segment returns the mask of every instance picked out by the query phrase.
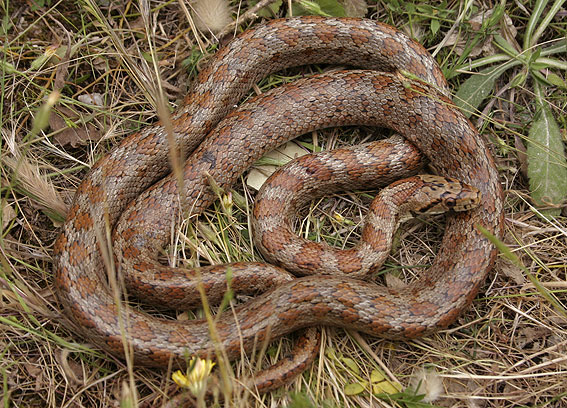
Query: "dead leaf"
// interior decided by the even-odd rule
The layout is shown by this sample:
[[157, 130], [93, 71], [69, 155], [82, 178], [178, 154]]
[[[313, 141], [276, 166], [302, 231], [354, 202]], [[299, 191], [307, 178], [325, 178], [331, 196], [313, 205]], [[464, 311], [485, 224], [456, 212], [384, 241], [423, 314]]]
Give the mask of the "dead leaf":
[[89, 104], [99, 106], [103, 106], [104, 104], [104, 98], [102, 94], [98, 93], [91, 93], [87, 94], [84, 94], [77, 97], [78, 100], [86, 104]]
[[278, 167], [285, 164], [290, 161], [307, 153], [304, 149], [294, 142], [292, 141], [268, 153], [260, 159], [260, 162], [265, 161], [272, 162], [275, 164], [256, 165], [249, 173], [247, 180], [247, 185], [255, 190], [259, 190], [260, 188], [271, 174], [276, 171]]
[[95, 57], [92, 61], [92, 63], [93, 67], [102, 72], [104, 72], [108, 70], [110, 65], [108, 60], [101, 57]]
[[512, 19], [507, 15], [509, 14], [504, 14], [503, 18], [501, 21], [500, 29], [500, 33], [505, 40], [510, 44], [514, 46], [514, 48], [519, 52], [523, 51], [520, 45], [517, 41], [516, 38], [518, 32], [517, 28], [514, 25]]
[[65, 373], [67, 381], [68, 379], [72, 384], [79, 385], [84, 385], [84, 378], [85, 374], [81, 365], [75, 361], [69, 358], [70, 351], [66, 349], [62, 349], [60, 353], [56, 355], [56, 358]]
[[4, 230], [8, 225], [16, 216], [16, 214], [14, 210], [10, 204], [6, 202], [4, 202], [2, 206], [1, 220], [2, 222], [2, 230]]
[[[543, 327], [524, 327], [519, 329], [516, 338], [515, 342], [517, 347], [521, 349], [536, 350], [543, 348], [544, 340], [552, 333], [549, 328]], [[531, 346], [529, 348], [526, 346]]]
[[344, 0], [340, 3], [344, 5], [343, 6], [345, 11], [345, 15], [348, 17], [356, 17], [360, 18], [365, 17], [368, 11], [368, 5], [366, 0]]
[[80, 116], [69, 108], [60, 105], [57, 109], [52, 110], [49, 119], [49, 124], [53, 132], [57, 132], [53, 137], [56, 143], [62, 146], [70, 145], [73, 147], [86, 144], [87, 141], [97, 141], [102, 138], [102, 134], [93, 124], [89, 123], [83, 124], [80, 120]]
[[504, 274], [504, 275], [513, 280], [515, 284], [519, 285], [523, 285], [526, 281], [523, 273], [521, 269], [517, 267], [510, 262], [506, 260], [500, 260], [498, 263], [500, 269]]
[[396, 290], [401, 290], [407, 287], [406, 283], [401, 279], [397, 276], [394, 275], [390, 273], [386, 273], [384, 277], [385, 281], [387, 287]]
[[23, 366], [28, 375], [34, 379], [35, 379], [35, 385], [34, 389], [37, 391], [41, 390], [44, 384], [43, 379], [43, 369], [39, 363], [37, 359], [32, 359], [32, 362], [28, 363], [24, 363]]
[[[456, 30], [450, 34], [444, 43], [444, 46], [454, 47], [455, 52], [461, 56], [465, 48], [472, 35], [464, 36], [462, 32]], [[502, 20], [501, 28], [498, 32], [511, 44], [518, 47], [519, 46], [515, 40], [516, 33], [518, 32], [509, 16], [505, 14]], [[494, 55], [497, 51], [492, 44], [493, 36], [491, 35], [486, 37], [484, 41], [478, 44], [472, 49], [468, 55], [470, 57], [476, 57], [480, 55]], [[479, 12], [473, 16], [468, 21], [473, 31], [480, 31], [484, 22], [492, 15], [494, 10], [490, 10], [484, 10]]]

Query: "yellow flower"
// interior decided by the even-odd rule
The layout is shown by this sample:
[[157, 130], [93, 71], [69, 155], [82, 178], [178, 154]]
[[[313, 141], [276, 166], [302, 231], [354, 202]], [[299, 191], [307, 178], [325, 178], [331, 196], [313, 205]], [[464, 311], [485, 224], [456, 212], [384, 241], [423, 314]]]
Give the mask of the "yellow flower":
[[181, 370], [178, 370], [172, 374], [173, 381], [181, 387], [190, 389], [193, 394], [196, 395], [200, 394], [206, 386], [207, 379], [215, 363], [208, 359], [202, 359], [193, 357], [188, 365], [187, 374], [183, 374]]
[[333, 212], [333, 217], [337, 223], [349, 226], [355, 225], [353, 221], [349, 219], [344, 217], [344, 216], [337, 212]]

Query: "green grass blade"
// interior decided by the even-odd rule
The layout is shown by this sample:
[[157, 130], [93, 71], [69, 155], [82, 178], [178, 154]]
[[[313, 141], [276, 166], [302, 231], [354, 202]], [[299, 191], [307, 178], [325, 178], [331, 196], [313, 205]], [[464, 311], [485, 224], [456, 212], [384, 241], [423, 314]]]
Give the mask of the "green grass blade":
[[535, 45], [543, 33], [547, 28], [551, 21], [556, 15], [559, 11], [565, 2], [565, 0], [556, 0], [533, 35], [531, 42], [531, 46]]
[[528, 269], [524, 266], [519, 257], [512, 252], [505, 244], [487, 230], [478, 224], [477, 227], [484, 236], [485, 236], [493, 243], [500, 253], [515, 265], [521, 269], [540, 294], [563, 316], [567, 317], [567, 309], [557, 300], [555, 296], [546, 289], [533, 274], [530, 273]]
[[533, 43], [532, 40], [532, 35], [535, 29], [537, 23], [541, 15], [547, 4], [547, 1], [543, 0], [538, 0], [534, 8], [531, 13], [531, 15], [525, 30], [524, 36], [524, 40], [523, 49], [526, 50], [530, 48]]

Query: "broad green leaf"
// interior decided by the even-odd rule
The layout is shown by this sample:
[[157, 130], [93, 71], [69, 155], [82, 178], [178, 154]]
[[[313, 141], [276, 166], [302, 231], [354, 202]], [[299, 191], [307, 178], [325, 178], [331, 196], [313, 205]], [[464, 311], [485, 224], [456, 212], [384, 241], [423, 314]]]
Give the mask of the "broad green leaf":
[[433, 34], [436, 34], [438, 31], [440, 27], [440, 23], [438, 19], [432, 19], [430, 25], [430, 29]]
[[401, 391], [402, 387], [399, 384], [391, 382], [378, 370], [373, 370], [371, 373], [371, 381], [373, 393], [378, 394], [386, 393], [389, 394], [393, 394]]
[[[567, 162], [559, 128], [550, 108], [543, 98], [539, 97], [539, 108], [534, 121], [529, 131], [527, 151], [528, 161], [528, 173], [531, 195], [537, 206], [561, 205], [567, 198]], [[540, 211], [545, 215], [556, 216], [560, 214], [560, 208], [552, 208]]]
[[478, 108], [485, 98], [489, 96], [493, 91], [496, 79], [504, 72], [512, 66], [510, 62], [499, 66], [487, 68], [473, 75], [464, 82], [463, 83], [455, 95], [454, 100], [455, 105], [459, 107], [467, 117], [470, 117]]
[[533, 78], [538, 81], [542, 84], [546, 86], [555, 86], [551, 81], [550, 83], [549, 76], [545, 75], [539, 71], [535, 70], [531, 70], [530, 72]]
[[329, 358], [331, 359], [335, 359], [337, 358], [337, 354], [335, 349], [331, 347], [327, 347], [325, 351], [325, 355]]
[[403, 389], [398, 384], [392, 383], [386, 380], [381, 382], [373, 384], [372, 386], [372, 390], [374, 394], [394, 394], [398, 393]]
[[360, 370], [358, 366], [354, 360], [350, 358], [343, 357], [341, 360], [351, 371], [352, 372], [357, 375], [360, 375]]
[[345, 394], [350, 396], [355, 395], [357, 395], [361, 393], [365, 390], [366, 384], [356, 383], [350, 383], [352, 384], [347, 384], [344, 389]]
[[562, 89], [567, 90], [567, 83], [563, 78], [556, 74], [552, 72], [549, 72], [547, 78], [550, 83], [561, 88]]
[[386, 380], [386, 377], [379, 371], [375, 369], [371, 373], [371, 381], [372, 383], [379, 382]]

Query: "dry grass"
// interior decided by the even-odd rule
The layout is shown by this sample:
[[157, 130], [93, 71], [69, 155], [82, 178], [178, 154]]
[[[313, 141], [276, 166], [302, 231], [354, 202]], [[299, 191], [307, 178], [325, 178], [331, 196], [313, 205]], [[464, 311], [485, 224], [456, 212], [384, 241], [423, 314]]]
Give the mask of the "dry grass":
[[[127, 3], [99, 2], [100, 10], [91, 2], [35, 1], [43, 5], [34, 9], [31, 2], [3, 3], [0, 55], [1, 72], [0, 255], [1, 310], [0, 315], [0, 375], [3, 407], [164, 406], [179, 390], [168, 373], [137, 368], [129, 373], [124, 363], [103, 355], [79, 337], [63, 316], [53, 291], [51, 249], [70, 197], [89, 167], [125, 135], [155, 120], [161, 95], [174, 107], [201, 63], [215, 48], [215, 40], [194, 30], [189, 13], [180, 11], [178, 2]], [[513, 135], [526, 135], [534, 110], [529, 80], [524, 86], [503, 92], [484, 112], [480, 127], [494, 149], [506, 195], [506, 222], [503, 240], [524, 265], [525, 270], [501, 256], [477, 299], [450, 329], [413, 342], [391, 342], [325, 328], [320, 356], [307, 372], [287, 388], [262, 397], [250, 394], [235, 398], [234, 406], [276, 407], [291, 398], [295, 407], [311, 406], [304, 399], [312, 400], [314, 406], [345, 407], [397, 406], [406, 407], [429, 406], [424, 402], [408, 402], [410, 393], [379, 399], [367, 387], [357, 395], [348, 396], [349, 384], [367, 384], [374, 370], [405, 387], [424, 377], [428, 393], [441, 393], [434, 405], [461, 407], [505, 407], [520, 406], [559, 407], [567, 405], [567, 321], [550, 299], [564, 303], [567, 284], [567, 234], [564, 217], [554, 223], [542, 221], [531, 205], [527, 191], [520, 140]], [[256, 259], [248, 235], [248, 205], [254, 196], [243, 183], [235, 188], [245, 200], [234, 207], [229, 217], [217, 202], [196, 224], [183, 224], [179, 231], [181, 264]], [[357, 239], [356, 227], [369, 201], [368, 194], [347, 194], [314, 202], [298, 229], [310, 236], [342, 246]], [[409, 222], [398, 236], [385, 270], [402, 279], [411, 279], [421, 266], [430, 264], [439, 245], [443, 224], [442, 217]], [[370, 8], [371, 17], [409, 30], [430, 47], [443, 42], [442, 34], [431, 35], [427, 15], [411, 19], [379, 4]], [[303, 136], [303, 140], [325, 148], [358, 142], [368, 136], [367, 128], [341, 132], [334, 130]], [[44, 112], [48, 106], [74, 121], [72, 132], [47, 119]], [[302, 68], [270, 77], [258, 86], [266, 88], [306, 70]], [[513, 5], [507, 12], [520, 32], [528, 17]], [[556, 117], [565, 116], [566, 96], [555, 90]], [[453, 49], [442, 48], [439, 59], [449, 66], [458, 58]], [[290, 345], [288, 340], [271, 344], [266, 353], [271, 358]], [[441, 33], [453, 25], [449, 16], [459, 14], [457, 1], [442, 24]], [[549, 40], [566, 34], [554, 25], [545, 34]], [[250, 363], [235, 364], [234, 373], [248, 372]], [[79, 97], [87, 93], [101, 98], [97, 105]], [[339, 223], [333, 215], [338, 212], [351, 222]]]

